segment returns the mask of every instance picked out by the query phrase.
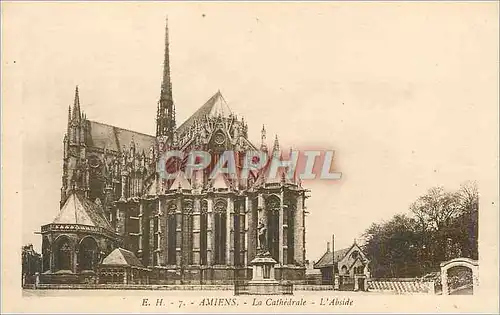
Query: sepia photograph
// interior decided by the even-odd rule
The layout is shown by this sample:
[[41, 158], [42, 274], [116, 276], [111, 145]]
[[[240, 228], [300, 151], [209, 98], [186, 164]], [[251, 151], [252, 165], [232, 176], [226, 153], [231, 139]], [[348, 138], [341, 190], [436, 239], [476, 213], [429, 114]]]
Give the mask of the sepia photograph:
[[44, 312], [247, 313], [427, 312], [498, 313], [498, 149], [499, 23], [498, 2], [178, 2], [2, 2], [2, 313]]

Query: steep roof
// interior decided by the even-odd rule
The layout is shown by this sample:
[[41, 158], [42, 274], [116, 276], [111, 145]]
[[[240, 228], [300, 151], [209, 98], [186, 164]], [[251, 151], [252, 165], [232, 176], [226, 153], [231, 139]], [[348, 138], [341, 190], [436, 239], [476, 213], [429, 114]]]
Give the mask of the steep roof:
[[142, 152], [140, 151], [148, 152], [151, 146], [155, 145], [155, 137], [150, 135], [145, 134], [125, 129], [94, 121], [89, 121], [89, 133], [87, 137], [87, 146], [93, 147], [121, 152], [123, 146], [129, 148], [132, 141], [133, 140], [135, 144], [137, 152]]
[[212, 180], [212, 185], [214, 189], [228, 189], [230, 186], [230, 184], [228, 180], [224, 174], [220, 173]]
[[68, 198], [53, 222], [57, 224], [77, 224], [104, 228], [113, 231], [112, 227], [103, 215], [102, 208], [86, 198], [75, 193], [72, 193]]
[[131, 252], [125, 249], [121, 248], [117, 248], [112, 251], [109, 255], [104, 258], [102, 265], [119, 265], [124, 266], [143, 267], [143, 266], [139, 259]]
[[[327, 250], [323, 255], [318, 262], [315, 263], [314, 268], [318, 269], [319, 268], [329, 267], [333, 266], [332, 259], [333, 259], [331, 250]], [[341, 260], [348, 252], [351, 248], [351, 247], [347, 248], [346, 248], [338, 250], [334, 252], [335, 262], [337, 262]]]
[[199, 120], [204, 118], [207, 116], [219, 116], [217, 115], [226, 116], [232, 114], [232, 112], [220, 91], [218, 91], [203, 105], [192, 115], [177, 129], [177, 133], [180, 134], [182, 133], [193, 124], [195, 120]]
[[170, 189], [179, 189], [177, 188], [184, 189], [192, 189], [192, 187], [190, 183], [187, 178], [185, 173], [181, 171], [179, 171], [174, 181], [170, 187]]
[[296, 171], [289, 177], [288, 168], [278, 167], [275, 174], [271, 174], [271, 169], [272, 163], [280, 163], [284, 160], [281, 155], [277, 156], [274, 154], [269, 155], [269, 160], [266, 166], [260, 171], [257, 179], [254, 184], [254, 188], [266, 184], [277, 184], [283, 182], [287, 184], [297, 184], [299, 181], [297, 176]]

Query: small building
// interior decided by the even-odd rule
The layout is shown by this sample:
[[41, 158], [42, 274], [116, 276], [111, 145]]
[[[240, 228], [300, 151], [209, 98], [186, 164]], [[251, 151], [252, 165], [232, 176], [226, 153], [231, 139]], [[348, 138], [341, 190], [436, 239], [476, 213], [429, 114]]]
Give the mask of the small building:
[[149, 284], [150, 269], [144, 267], [138, 258], [130, 251], [121, 248], [117, 248], [108, 255], [99, 266], [99, 282], [105, 284]]
[[[338, 250], [332, 253], [329, 242], [327, 246], [327, 250], [314, 266], [314, 268], [321, 270], [322, 284], [333, 284], [334, 278], [338, 279], [338, 288], [341, 290], [365, 290], [366, 286], [366, 279], [370, 277], [369, 266], [369, 260], [361, 247], [356, 242], [355, 241], [351, 247]], [[332, 277], [332, 271], [334, 271], [336, 277]]]
[[41, 283], [95, 283], [97, 267], [102, 258], [116, 247], [123, 240], [114, 230], [105, 216], [104, 211], [99, 201], [93, 202], [84, 196], [85, 192], [81, 191], [74, 191], [66, 200], [55, 219], [51, 223], [41, 227], [42, 241], [42, 268]]

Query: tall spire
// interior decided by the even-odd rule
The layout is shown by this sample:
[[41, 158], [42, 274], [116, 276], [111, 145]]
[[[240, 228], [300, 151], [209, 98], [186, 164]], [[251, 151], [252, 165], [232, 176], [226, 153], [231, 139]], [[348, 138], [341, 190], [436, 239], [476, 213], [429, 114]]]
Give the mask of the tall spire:
[[168, 17], [166, 17], [165, 38], [164, 58], [163, 69], [163, 75], [161, 89], [161, 99], [168, 99], [172, 100], [172, 87], [170, 75], [169, 49], [169, 38], [168, 21]]
[[173, 103], [172, 91], [172, 87], [170, 75], [169, 48], [169, 41], [168, 18], [166, 18], [165, 39], [164, 64], [163, 65], [163, 75], [161, 87], [161, 93], [157, 113], [157, 136], [166, 136], [172, 141], [174, 131], [176, 126], [175, 119], [175, 107]]
[[73, 118], [76, 118], [77, 121], [80, 120], [81, 116], [80, 105], [79, 95], [79, 91], [78, 84], [75, 89], [75, 94], [73, 108]]

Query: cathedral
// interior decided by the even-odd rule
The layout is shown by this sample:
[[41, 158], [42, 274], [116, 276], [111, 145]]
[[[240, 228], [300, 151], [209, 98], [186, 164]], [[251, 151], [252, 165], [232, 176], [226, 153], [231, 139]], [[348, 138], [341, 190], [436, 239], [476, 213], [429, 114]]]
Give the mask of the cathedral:
[[[296, 176], [269, 176], [268, 167], [253, 171], [245, 178], [220, 174], [214, 178], [209, 176], [223, 151], [235, 151], [237, 170], [243, 169], [242, 158], [247, 151], [258, 151], [275, 158], [282, 159], [278, 137], [268, 148], [265, 127], [261, 128], [261, 143], [256, 145], [248, 140], [248, 124], [232, 111], [219, 90], [181, 125], [176, 125], [176, 110], [170, 76], [168, 24], [165, 36], [165, 50], [160, 98], [157, 104], [156, 135], [149, 135], [90, 120], [84, 114], [78, 87], [75, 91], [73, 104], [68, 110], [68, 122], [63, 142], [64, 150], [59, 212], [52, 222], [41, 227], [42, 243], [42, 283], [137, 283], [160, 284], [229, 284], [236, 280], [247, 280], [252, 278], [251, 261], [255, 258], [259, 249], [258, 238], [261, 231], [265, 231], [268, 251], [276, 262], [274, 269], [276, 279], [300, 283], [305, 282], [305, 202], [309, 194]], [[170, 180], [160, 176], [158, 165], [163, 155], [170, 150], [189, 152], [195, 150], [208, 152], [212, 156], [211, 163], [193, 177], [185, 177], [185, 160], [168, 159], [165, 167], [177, 175]]]

